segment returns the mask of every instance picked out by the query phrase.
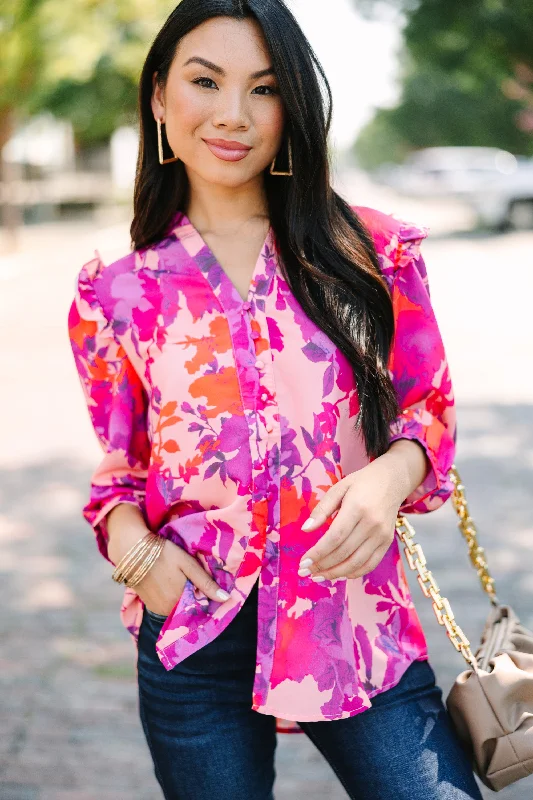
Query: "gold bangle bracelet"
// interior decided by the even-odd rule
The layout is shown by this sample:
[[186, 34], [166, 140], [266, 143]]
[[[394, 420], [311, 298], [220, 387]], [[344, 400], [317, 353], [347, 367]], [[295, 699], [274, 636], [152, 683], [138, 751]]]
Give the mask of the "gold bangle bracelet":
[[139, 552], [133, 560], [130, 560], [114, 578], [118, 582], [130, 586], [135, 585], [140, 582], [144, 576], [152, 566], [160, 552], [166, 540], [153, 532], [147, 540], [143, 549]]
[[153, 560], [154, 555], [157, 551], [159, 545], [155, 544], [145, 555], [145, 557], [133, 568], [124, 576], [129, 586], [130, 585], [137, 581], [139, 575], [143, 573]]
[[154, 553], [161, 547], [159, 536], [158, 540], [152, 541], [147, 551], [142, 554], [142, 556], [137, 559], [134, 565], [132, 564], [130, 568], [125, 572], [124, 576], [129, 582], [135, 578], [144, 568], [147, 563], [150, 563]]
[[123, 573], [128, 571], [128, 567], [137, 562], [138, 557], [141, 557], [144, 552], [150, 549], [153, 544], [155, 534], [150, 531], [138, 540], [127, 552], [117, 565], [111, 577], [118, 582], [122, 582]]
[[132, 578], [128, 579], [128, 585], [137, 585], [146, 575], [156, 562], [162, 551], [165, 540], [163, 539], [159, 545], [151, 552], [143, 564]]
[[119, 569], [115, 570], [112, 577], [120, 583], [126, 576], [134, 571], [139, 563], [141, 563], [145, 556], [149, 551], [151, 547], [144, 547], [139, 550], [134, 559], [131, 559]]
[[135, 542], [135, 543], [128, 551], [120, 560], [116, 566], [115, 571], [117, 573], [123, 569], [123, 568], [128, 562], [140, 549], [145, 547], [147, 543], [148, 538], [151, 532], [151, 530]]
[[126, 563], [122, 566], [117, 567], [116, 574], [116, 578], [120, 580], [132, 572], [136, 568], [138, 564], [142, 562], [147, 553], [151, 550], [153, 544], [148, 541], [134, 553]]
[[124, 582], [128, 587], [133, 587], [140, 583], [141, 581], [153, 566], [162, 552], [164, 544], [166, 540], [162, 537], [160, 537], [161, 541], [152, 550], [136, 572], [131, 578], [127, 578]]

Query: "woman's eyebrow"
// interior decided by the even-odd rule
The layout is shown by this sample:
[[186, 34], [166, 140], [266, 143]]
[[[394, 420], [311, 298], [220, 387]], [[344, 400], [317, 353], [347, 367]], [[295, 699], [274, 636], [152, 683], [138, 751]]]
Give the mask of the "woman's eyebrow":
[[194, 56], [190, 58], [185, 62], [184, 67], [191, 63], [198, 63], [220, 75], [225, 75], [224, 70], [220, 67], [209, 61], [203, 58]]
[[260, 79], [261, 78], [267, 76], [276, 74], [275, 73], [274, 67], [270, 67], [263, 70], [254, 73], [250, 76], [252, 80]]
[[[193, 56], [186, 61], [184, 65], [185, 67], [191, 63], [197, 63], [209, 69], [218, 74], [222, 75], [226, 74], [223, 68], [201, 57]], [[254, 73], [250, 76], [252, 80], [255, 80], [266, 76], [276, 74], [273, 66]]]

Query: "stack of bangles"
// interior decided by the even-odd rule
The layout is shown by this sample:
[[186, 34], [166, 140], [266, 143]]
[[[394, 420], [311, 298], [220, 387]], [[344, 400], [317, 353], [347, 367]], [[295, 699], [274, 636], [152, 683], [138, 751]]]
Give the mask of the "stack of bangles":
[[134, 544], [117, 565], [112, 575], [113, 580], [118, 583], [122, 583], [129, 587], [134, 587], [142, 580], [154, 564], [161, 553], [167, 538], [151, 532], [149, 532]]

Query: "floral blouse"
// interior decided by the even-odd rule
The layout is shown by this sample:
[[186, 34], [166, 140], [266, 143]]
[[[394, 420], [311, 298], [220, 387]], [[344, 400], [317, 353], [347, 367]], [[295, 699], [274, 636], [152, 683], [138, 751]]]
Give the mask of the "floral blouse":
[[[185, 213], [175, 215], [167, 236], [155, 245], [105, 265], [98, 254], [80, 269], [68, 320], [71, 345], [92, 423], [105, 453], [92, 477], [90, 495], [82, 513], [94, 530], [100, 552], [108, 561], [106, 515], [119, 502], [138, 505], [149, 528], [187, 550], [231, 597], [226, 602], [208, 599], [190, 580], [162, 626], [156, 644], [157, 656], [168, 671], [219, 635], [234, 618], [258, 580], [258, 633], [252, 710], [276, 717], [277, 732], [302, 732], [296, 721], [334, 720], [353, 716], [371, 707], [371, 697], [395, 685], [412, 661], [428, 658], [427, 643], [408, 588], [396, 536], [378, 567], [360, 578], [315, 581], [298, 575], [299, 559], [327, 531], [327, 523], [309, 533], [300, 528], [324, 493], [337, 481], [370, 463], [362, 436], [352, 430], [359, 401], [352, 368], [343, 354], [303, 311], [280, 272], [272, 228], [264, 242], [245, 301]], [[454, 399], [446, 355], [432, 307], [420, 244], [428, 232], [370, 208], [354, 207], [374, 238], [381, 267], [392, 297], [397, 328], [388, 366], [403, 411], [390, 427], [391, 439], [414, 439], [424, 447], [430, 465], [425, 479], [403, 502], [399, 513], [425, 513], [441, 507], [454, 490], [448, 472], [454, 460], [456, 431]], [[125, 588], [119, 615], [136, 644], [145, 604], [132, 588]]]

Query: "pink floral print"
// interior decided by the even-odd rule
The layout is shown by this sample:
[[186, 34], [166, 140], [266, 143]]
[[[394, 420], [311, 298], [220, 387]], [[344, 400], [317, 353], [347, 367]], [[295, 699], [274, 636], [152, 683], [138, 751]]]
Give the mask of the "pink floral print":
[[[156, 653], [167, 671], [215, 638], [234, 619], [255, 582], [259, 581], [257, 663], [250, 708], [276, 717], [278, 732], [300, 732], [297, 721], [336, 720], [366, 711], [374, 695], [396, 684], [412, 661], [428, 657], [426, 640], [407, 583], [396, 537], [377, 568], [360, 578], [328, 580], [318, 583], [297, 575], [300, 558], [327, 530], [327, 523], [307, 534], [300, 527], [322, 496], [335, 482], [370, 463], [362, 438], [352, 427], [359, 407], [352, 367], [342, 353], [303, 311], [281, 275], [272, 228], [258, 258], [245, 302], [186, 215], [178, 212], [166, 237], [149, 249], [133, 252], [106, 266], [98, 254], [81, 268], [68, 319], [70, 342], [91, 420], [105, 452], [91, 479], [91, 493], [82, 513], [94, 530], [100, 552], [108, 560], [106, 514], [122, 501], [139, 506], [148, 527], [192, 553], [230, 596], [227, 602], [211, 601], [189, 581], [157, 636]], [[388, 367], [403, 411], [391, 425], [391, 442], [404, 437], [421, 443], [431, 464], [425, 479], [402, 504], [400, 513], [425, 513], [440, 507], [453, 492], [448, 472], [454, 460], [456, 427], [453, 393], [445, 350], [431, 304], [426, 269], [419, 247], [428, 230], [401, 222], [372, 208], [354, 208], [372, 234], [394, 306], [396, 333]], [[125, 588], [120, 615], [135, 644], [145, 606], [133, 588]]]

